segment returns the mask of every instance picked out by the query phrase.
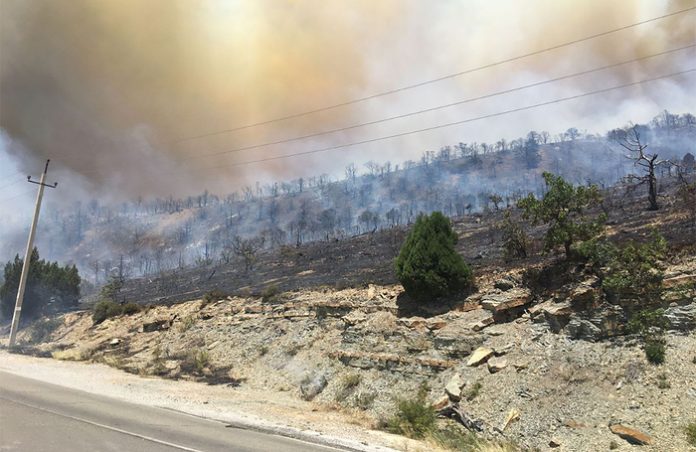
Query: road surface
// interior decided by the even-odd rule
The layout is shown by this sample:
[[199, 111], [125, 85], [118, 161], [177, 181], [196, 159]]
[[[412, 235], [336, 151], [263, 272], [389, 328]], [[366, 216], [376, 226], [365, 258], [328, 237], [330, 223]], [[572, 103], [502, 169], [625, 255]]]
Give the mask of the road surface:
[[164, 452], [185, 451], [194, 452], [231, 451], [334, 452], [339, 449], [316, 445], [284, 437], [253, 431], [227, 427], [222, 423], [164, 409], [134, 404], [21, 377], [0, 371], [0, 451], [55, 452], [65, 451], [78, 452], [112, 451], [117, 452], [141, 451], [146, 452]]

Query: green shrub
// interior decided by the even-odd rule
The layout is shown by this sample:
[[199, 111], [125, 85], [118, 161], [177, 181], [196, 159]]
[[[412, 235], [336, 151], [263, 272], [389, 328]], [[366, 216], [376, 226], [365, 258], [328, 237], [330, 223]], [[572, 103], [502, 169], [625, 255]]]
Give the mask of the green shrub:
[[661, 364], [665, 361], [666, 348], [665, 331], [669, 324], [668, 320], [664, 317], [664, 310], [659, 309], [655, 310], [643, 310], [633, 315], [628, 324], [628, 331], [640, 335], [644, 343], [644, 351], [649, 362], [656, 365]]
[[135, 303], [130, 302], [122, 306], [122, 314], [127, 315], [132, 315], [137, 313], [141, 311], [141, 306]]
[[425, 299], [429, 297], [437, 297], [449, 295], [468, 288], [472, 285], [472, 271], [455, 249], [458, 237], [451, 227], [450, 221], [440, 212], [434, 212], [430, 216], [420, 215], [407, 237], [395, 262], [397, 276], [408, 294], [416, 299]]
[[92, 318], [95, 325], [100, 323], [109, 318], [118, 316], [122, 314], [123, 312], [122, 306], [117, 303], [110, 301], [106, 300], [102, 300], [94, 305], [93, 309]]
[[696, 447], [696, 419], [685, 426], [684, 430], [687, 438], [687, 442], [692, 446]]
[[544, 240], [544, 251], [550, 251], [563, 245], [567, 259], [572, 256], [572, 245], [580, 241], [589, 240], [598, 235], [604, 227], [606, 215], [601, 214], [590, 219], [585, 213], [586, 209], [600, 202], [601, 198], [598, 187], [594, 185], [575, 187], [561, 177], [545, 172], [543, 176], [547, 187], [547, 191], [542, 198], [538, 199], [532, 194], [519, 201], [518, 205], [523, 211], [523, 216], [534, 224], [547, 223], [548, 227]]
[[480, 381], [476, 381], [471, 387], [467, 389], [464, 395], [467, 401], [471, 401], [475, 399], [479, 394], [483, 386], [481, 382]]
[[422, 385], [415, 398], [399, 400], [397, 404], [397, 410], [393, 417], [388, 420], [386, 426], [387, 431], [416, 439], [423, 438], [433, 432], [435, 428], [436, 418], [436, 413], [432, 406], [426, 400], [426, 396], [427, 390]]
[[94, 324], [98, 324], [109, 318], [124, 315], [134, 315], [142, 310], [141, 306], [135, 303], [128, 303], [123, 305], [109, 300], [102, 300], [94, 305], [92, 317]]
[[630, 296], [637, 296], [642, 297], [659, 293], [663, 277], [663, 273], [659, 267], [661, 261], [665, 256], [667, 248], [666, 240], [655, 230], [650, 241], [642, 244], [632, 242], [619, 247], [605, 240], [592, 240], [577, 246], [577, 254], [590, 263], [601, 278], [602, 287], [608, 296], [615, 298]]
[[647, 339], [644, 346], [645, 355], [649, 362], [656, 365], [663, 364], [665, 360], [666, 348], [666, 344], [664, 339]]

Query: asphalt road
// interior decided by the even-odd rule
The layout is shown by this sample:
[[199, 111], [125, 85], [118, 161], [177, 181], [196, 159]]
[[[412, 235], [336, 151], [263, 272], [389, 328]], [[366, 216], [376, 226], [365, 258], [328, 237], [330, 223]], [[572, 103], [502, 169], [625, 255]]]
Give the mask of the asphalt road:
[[251, 451], [326, 452], [339, 450], [260, 432], [227, 427], [222, 423], [164, 409], [134, 404], [21, 377], [0, 371], [0, 451], [53, 452], [67, 451], [78, 452], [112, 451], [117, 452], [141, 451], [145, 452], [200, 451]]

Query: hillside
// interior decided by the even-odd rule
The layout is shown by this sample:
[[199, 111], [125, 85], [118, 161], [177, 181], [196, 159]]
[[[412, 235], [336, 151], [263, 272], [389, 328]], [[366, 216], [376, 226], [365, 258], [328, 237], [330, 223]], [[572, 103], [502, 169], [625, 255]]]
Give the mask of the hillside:
[[[246, 187], [239, 192], [221, 195], [206, 192], [183, 199], [146, 199], [114, 205], [96, 199], [61, 210], [48, 210], [44, 216], [49, 220], [40, 228], [38, 246], [43, 257], [77, 265], [84, 279], [83, 292], [88, 293], [92, 285], [100, 286], [114, 275], [158, 277], [167, 272], [204, 270], [212, 266], [243, 265], [234, 248], [236, 237], [252, 241], [260, 251], [273, 252], [282, 247], [329, 241], [340, 241], [370, 232], [388, 230], [411, 224], [418, 214], [437, 210], [454, 219], [496, 209], [490, 195], [501, 196], [497, 207], [509, 206], [529, 192], [540, 194], [543, 189], [542, 171], [551, 171], [576, 184], [595, 183], [607, 188], [635, 170], [633, 162], [625, 157], [626, 152], [617, 142], [621, 129], [610, 131], [605, 137], [569, 130], [555, 137], [533, 131], [523, 138], [493, 143], [458, 143], [435, 151], [426, 151], [418, 162], [366, 162], [363, 170], [351, 164], [340, 177], [319, 174], [311, 178]], [[688, 153], [696, 154], [696, 125], [691, 114], [677, 115], [664, 112], [649, 124], [640, 126], [641, 138], [663, 159], [679, 161]], [[23, 232], [15, 237], [2, 237], [8, 259], [23, 246], [25, 238]], [[659, 167], [659, 175], [668, 175], [669, 168]]]
[[[693, 226], [674, 179], [662, 179], [661, 211], [645, 211], [645, 194], [618, 186], [605, 190], [603, 203], [592, 210], [609, 214], [607, 235], [614, 243], [647, 242], [654, 227], [668, 240], [670, 250], [660, 265], [664, 276], [659, 296], [639, 301], [611, 300], [591, 267], [540, 254], [542, 228], [523, 224], [533, 237], [531, 258], [504, 261], [500, 244], [500, 212], [466, 215], [455, 221], [459, 251], [475, 269], [476, 292], [425, 305], [412, 303], [394, 279], [391, 263], [406, 231], [400, 228], [368, 233], [352, 239], [314, 243], [262, 253], [249, 273], [234, 265], [188, 270], [158, 278], [130, 280], [120, 296], [147, 306], [143, 311], [93, 324], [91, 311], [68, 313], [53, 321], [41, 321], [19, 335], [24, 352], [60, 359], [99, 362], [140, 375], [205, 382], [226, 387], [226, 397], [244, 402], [261, 414], [270, 415], [259, 405], [275, 399], [272, 416], [282, 416], [288, 425], [303, 425], [309, 410], [331, 413], [309, 421], [316, 428], [334, 432], [343, 422], [370, 429], [384, 428], [401, 398], [411, 398], [425, 382], [428, 402], [440, 409], [455, 405], [483, 431], [476, 433], [486, 441], [506, 443], [511, 450], [630, 450], [633, 446], [609, 427], [619, 424], [648, 436], [644, 451], [684, 451], [689, 447], [682, 428], [694, 419], [696, 355], [696, 267]], [[647, 363], [640, 336], [628, 334], [627, 323], [638, 310], [665, 308], [667, 353], [664, 365]], [[457, 442], [466, 431], [454, 421], [439, 421]], [[407, 446], [408, 450], [432, 450], [446, 443], [441, 442]], [[383, 444], [407, 449], [385, 438]], [[208, 292], [224, 292], [214, 297]]]

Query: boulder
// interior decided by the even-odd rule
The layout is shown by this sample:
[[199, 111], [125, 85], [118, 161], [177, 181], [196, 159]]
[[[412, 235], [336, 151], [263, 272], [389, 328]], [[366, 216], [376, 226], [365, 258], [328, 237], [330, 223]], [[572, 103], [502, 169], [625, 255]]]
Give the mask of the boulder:
[[503, 278], [503, 279], [498, 280], [494, 283], [494, 287], [499, 290], [503, 291], [507, 291], [513, 289], [515, 285], [514, 282], [513, 282], [508, 279]]
[[467, 366], [477, 366], [482, 363], [486, 362], [488, 359], [494, 355], [494, 349], [486, 347], [479, 347], [472, 353], [467, 362]]
[[502, 357], [493, 357], [488, 360], [487, 365], [490, 373], [496, 373], [504, 369], [507, 365], [507, 360]]
[[143, 332], [153, 332], [159, 330], [167, 330], [170, 326], [170, 320], [157, 320], [152, 322], [147, 322], [142, 325], [141, 330]]
[[652, 442], [652, 438], [648, 435], [642, 432], [632, 428], [619, 424], [615, 424], [609, 426], [611, 432], [619, 436], [625, 440], [632, 444], [641, 445], [650, 445]]
[[302, 399], [309, 401], [313, 399], [324, 390], [328, 383], [326, 378], [322, 373], [311, 378], [306, 378], [300, 386], [300, 391]]
[[483, 296], [481, 302], [481, 307], [494, 313], [494, 315], [503, 313], [506, 311], [521, 307], [527, 304], [531, 301], [531, 293], [528, 289], [518, 288], [501, 293], [490, 293]]
[[461, 378], [459, 374], [455, 374], [449, 381], [445, 387], [445, 391], [451, 401], [458, 402], [461, 398], [461, 391], [465, 383]]
[[672, 329], [684, 331], [690, 330], [696, 327], [696, 303], [684, 306], [671, 306], [665, 310], [665, 317], [669, 322]]
[[696, 274], [685, 274], [665, 279], [662, 282], [662, 289], [668, 289], [684, 286], [692, 286], [696, 284]]

